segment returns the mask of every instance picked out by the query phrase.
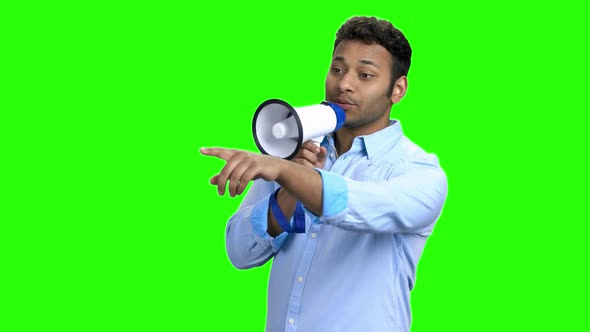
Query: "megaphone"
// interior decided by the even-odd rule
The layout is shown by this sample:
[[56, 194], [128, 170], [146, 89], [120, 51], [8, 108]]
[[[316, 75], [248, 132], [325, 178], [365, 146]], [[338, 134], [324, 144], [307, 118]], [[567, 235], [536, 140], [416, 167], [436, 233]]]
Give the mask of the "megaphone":
[[339, 105], [325, 101], [317, 105], [295, 108], [283, 100], [277, 99], [271, 99], [262, 103], [257, 109], [254, 115], [252, 127], [254, 139], [258, 148], [262, 153], [286, 159], [291, 159], [296, 155], [304, 142], [312, 140], [318, 147], [325, 135], [336, 131], [345, 123], [345, 112]]

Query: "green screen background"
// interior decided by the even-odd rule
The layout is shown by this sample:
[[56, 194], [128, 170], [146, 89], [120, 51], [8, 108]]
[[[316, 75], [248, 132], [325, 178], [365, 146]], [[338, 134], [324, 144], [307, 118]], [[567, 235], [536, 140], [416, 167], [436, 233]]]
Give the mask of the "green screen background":
[[584, 212], [588, 189], [586, 158], [588, 95], [587, 6], [573, 2], [546, 3], [505, 1], [478, 4], [474, 2], [370, 1], [307, 2], [207, 3], [167, 1], [163, 2], [27, 3], [14, 8], [3, 4], [0, 12], [3, 46], [0, 125], [3, 153], [1, 229], [0, 331], [263, 331], [269, 265], [242, 272], [231, 267], [224, 249], [225, 223], [242, 198], [219, 197], [207, 181], [224, 163], [198, 154], [199, 147], [221, 146], [256, 151], [250, 123], [256, 107], [268, 98], [281, 98], [299, 107], [323, 101], [324, 83], [336, 30], [349, 16], [372, 15], [392, 21], [408, 38], [414, 50], [407, 97], [393, 109], [392, 117], [400, 120], [407, 136], [426, 150], [437, 154], [449, 178], [449, 195], [442, 214], [419, 263], [416, 287], [412, 292], [413, 331], [577, 331], [588, 329], [587, 216]]

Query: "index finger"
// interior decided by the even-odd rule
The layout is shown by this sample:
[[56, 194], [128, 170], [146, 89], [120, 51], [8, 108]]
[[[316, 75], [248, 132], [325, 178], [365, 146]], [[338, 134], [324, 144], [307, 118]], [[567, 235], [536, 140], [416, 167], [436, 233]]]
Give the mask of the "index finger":
[[201, 154], [209, 156], [214, 156], [227, 161], [228, 160], [234, 155], [235, 151], [230, 149], [220, 148], [201, 148], [200, 150]]

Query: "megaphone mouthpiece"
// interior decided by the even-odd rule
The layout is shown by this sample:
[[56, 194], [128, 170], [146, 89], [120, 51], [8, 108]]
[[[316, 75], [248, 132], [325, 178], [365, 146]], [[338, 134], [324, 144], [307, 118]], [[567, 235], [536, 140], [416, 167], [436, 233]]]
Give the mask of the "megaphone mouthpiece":
[[290, 117], [286, 119], [273, 125], [271, 130], [273, 136], [277, 139], [292, 138], [296, 138], [298, 135], [298, 131], [297, 122], [294, 117]]

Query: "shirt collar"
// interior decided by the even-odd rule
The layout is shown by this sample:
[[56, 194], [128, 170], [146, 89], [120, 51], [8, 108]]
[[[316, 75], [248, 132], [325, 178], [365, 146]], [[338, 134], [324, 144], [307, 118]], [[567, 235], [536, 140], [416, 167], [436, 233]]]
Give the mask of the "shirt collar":
[[[350, 151], [356, 152], [365, 151], [368, 158], [371, 159], [375, 156], [379, 155], [382, 151], [391, 149], [403, 135], [401, 124], [398, 120], [390, 120], [389, 126], [372, 134], [359, 136], [354, 139]], [[329, 144], [334, 144], [333, 138], [334, 132], [325, 136], [325, 138], [322, 143], [323, 147]]]
[[389, 126], [372, 134], [360, 136], [354, 139], [356, 140], [358, 139], [363, 141], [365, 150], [369, 159], [371, 159], [375, 156], [380, 155], [382, 151], [389, 150], [394, 146], [403, 134], [400, 122], [396, 120], [390, 120]]

